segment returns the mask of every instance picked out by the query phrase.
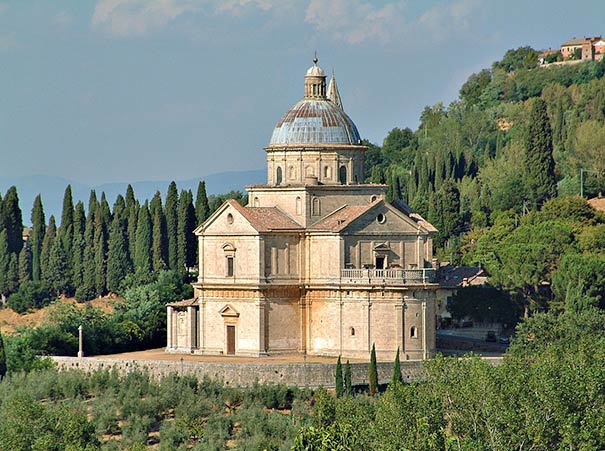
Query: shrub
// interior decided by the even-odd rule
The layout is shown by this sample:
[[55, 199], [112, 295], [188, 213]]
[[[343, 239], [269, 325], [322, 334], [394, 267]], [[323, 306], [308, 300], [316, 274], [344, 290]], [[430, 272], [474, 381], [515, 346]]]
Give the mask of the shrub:
[[7, 300], [7, 303], [10, 308], [16, 312], [22, 314], [31, 309], [39, 309], [51, 303], [53, 299], [51, 296], [49, 288], [47, 284], [41, 282], [29, 281], [21, 284], [17, 292], [10, 295]]

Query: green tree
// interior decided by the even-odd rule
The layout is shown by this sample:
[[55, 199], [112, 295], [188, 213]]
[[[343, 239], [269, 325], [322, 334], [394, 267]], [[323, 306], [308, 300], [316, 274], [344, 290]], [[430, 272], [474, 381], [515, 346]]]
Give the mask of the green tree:
[[59, 239], [55, 239], [52, 245], [49, 257], [48, 268], [46, 274], [45, 281], [52, 289], [56, 296], [63, 294], [69, 294], [71, 291], [70, 276], [66, 253], [63, 247], [63, 242]]
[[372, 346], [370, 358], [370, 363], [368, 371], [369, 383], [369, 391], [371, 396], [376, 395], [378, 387], [377, 363], [376, 358], [375, 343]]
[[339, 355], [336, 366], [335, 380], [335, 384], [336, 396], [338, 398], [342, 397], [344, 392], [343, 387], [343, 377], [341, 360], [341, 356]]
[[52, 214], [49, 219], [49, 223], [45, 233], [44, 239], [41, 250], [40, 257], [41, 279], [44, 280], [49, 280], [49, 260], [54, 241], [55, 241], [57, 230], [54, 216]]
[[108, 218], [108, 215], [103, 213], [103, 208], [95, 210], [94, 245], [94, 255], [95, 283], [96, 295], [101, 296], [105, 294], [107, 289], [107, 223], [105, 222]]
[[178, 222], [178, 261], [177, 270], [182, 271], [187, 267], [195, 266], [196, 257], [196, 238], [193, 232], [196, 220], [195, 214], [195, 210], [193, 206], [191, 192], [182, 189], [179, 201]]
[[16, 187], [12, 186], [8, 190], [2, 203], [2, 207], [4, 220], [4, 227], [7, 233], [8, 252], [18, 255], [23, 245], [23, 227], [22, 214], [19, 205], [19, 200]]
[[345, 365], [344, 378], [345, 391], [346, 395], [351, 395], [352, 393], [351, 369], [350, 364], [348, 358]]
[[198, 225], [202, 224], [208, 217], [210, 213], [209, 203], [206, 191], [205, 181], [200, 181], [197, 188], [195, 208], [196, 212], [197, 224]]
[[452, 180], [447, 180], [442, 185], [433, 198], [433, 202], [434, 208], [431, 221], [438, 231], [436, 237], [436, 246], [442, 246], [449, 239], [456, 236], [461, 232], [462, 224], [462, 217], [460, 213], [460, 194], [455, 184]]
[[72, 286], [76, 289], [82, 285], [83, 278], [86, 243], [84, 239], [84, 236], [86, 228], [86, 217], [83, 202], [79, 201], [74, 208], [73, 235], [73, 239], [71, 247], [72, 251], [72, 266], [71, 270], [72, 282]]
[[72, 256], [73, 229], [74, 213], [74, 209], [71, 185], [68, 184], [65, 190], [63, 201], [62, 215], [58, 235], [60, 239], [68, 261], [68, 265], [71, 269], [72, 264], [71, 260]]
[[152, 270], [151, 248], [152, 244], [152, 228], [147, 201], [145, 203], [141, 208], [138, 215], [138, 222], [136, 232], [136, 246], [134, 262], [135, 266], [135, 271], [140, 274], [149, 274]]
[[490, 83], [492, 79], [491, 71], [487, 69], [484, 69], [477, 73], [472, 74], [462, 86], [459, 93], [460, 97], [469, 107], [477, 104], [480, 102], [482, 93]]
[[32, 280], [31, 250], [30, 246], [27, 244], [23, 246], [23, 247], [19, 255], [18, 264], [19, 280], [19, 284], [21, 284]]
[[46, 230], [45, 216], [41, 198], [39, 194], [35, 198], [31, 214], [32, 228], [30, 240], [31, 241], [32, 261], [32, 279], [36, 281], [41, 280], [41, 255], [42, 247]]
[[165, 250], [165, 221], [161, 206], [155, 209], [153, 220], [153, 227], [152, 232], [153, 236], [152, 247], [152, 260], [154, 272], [159, 272], [166, 269]]
[[173, 180], [169, 185], [166, 199], [165, 210], [165, 214], [167, 246], [167, 255], [166, 264], [169, 269], [177, 269], [178, 251], [178, 222], [179, 200], [176, 184]]
[[540, 206], [547, 200], [556, 196], [557, 192], [556, 188], [555, 165], [553, 157], [552, 132], [545, 102], [541, 99], [532, 99], [529, 104], [528, 126], [525, 139], [524, 160], [524, 179], [528, 200], [536, 207]]
[[403, 379], [401, 371], [400, 362], [400, 351], [398, 346], [394, 363], [392, 380], [392, 384], [401, 383], [403, 382]]
[[111, 227], [109, 236], [107, 258], [107, 287], [108, 291], [115, 293], [119, 292], [120, 285], [125, 276], [131, 272], [132, 270], [128, 256], [128, 250], [124, 228], [122, 223], [117, 215], [115, 214]]

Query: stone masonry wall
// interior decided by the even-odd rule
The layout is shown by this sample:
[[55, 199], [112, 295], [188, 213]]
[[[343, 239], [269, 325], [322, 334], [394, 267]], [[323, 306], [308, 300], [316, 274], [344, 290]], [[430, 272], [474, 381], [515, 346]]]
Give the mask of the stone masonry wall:
[[[252, 384], [256, 380], [260, 383], [281, 383], [289, 386], [308, 387], [317, 387], [321, 385], [327, 387], [334, 387], [336, 364], [320, 363], [278, 363], [264, 362], [252, 363], [171, 361], [157, 360], [138, 360], [86, 357], [82, 358], [53, 356], [52, 359], [60, 370], [79, 369], [89, 372], [101, 369], [110, 369], [114, 368], [121, 372], [128, 372], [136, 369], [147, 370], [155, 376], [160, 377], [171, 373], [194, 374], [200, 379], [205, 375], [215, 379], [221, 380], [230, 385], [247, 386]], [[413, 381], [423, 377], [423, 365], [421, 361], [401, 361], [401, 368], [404, 381]], [[368, 363], [351, 363], [351, 377], [353, 385], [368, 384]], [[379, 383], [386, 383], [391, 380], [393, 368], [393, 362], [379, 362], [377, 366]]]

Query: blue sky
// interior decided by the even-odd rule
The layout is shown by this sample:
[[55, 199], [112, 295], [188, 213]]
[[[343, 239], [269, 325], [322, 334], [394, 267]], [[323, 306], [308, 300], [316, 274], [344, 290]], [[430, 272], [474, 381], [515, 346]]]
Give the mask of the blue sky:
[[416, 128], [420, 112], [427, 105], [455, 100], [461, 83], [471, 74], [499, 59], [507, 49], [525, 45], [541, 48], [556, 47], [570, 37], [605, 33], [605, 0], [571, 2], [556, 0], [455, 0], [445, 1], [403, 0], [381, 1], [359, 0], [11, 0], [0, 3], [0, 178], [41, 174], [54, 175], [89, 184], [120, 181], [181, 180], [223, 171], [263, 168], [265, 155], [262, 149], [281, 115], [303, 95], [303, 77], [316, 49], [325, 72], [335, 71], [345, 108], [364, 137], [379, 143], [393, 126]]

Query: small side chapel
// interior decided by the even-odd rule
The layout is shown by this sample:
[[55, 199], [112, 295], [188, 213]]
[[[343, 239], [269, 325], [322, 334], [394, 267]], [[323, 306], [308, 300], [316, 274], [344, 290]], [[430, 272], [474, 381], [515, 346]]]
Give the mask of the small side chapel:
[[345, 112], [335, 78], [326, 85], [326, 76], [315, 60], [304, 77], [304, 97], [284, 114], [277, 124], [265, 150], [267, 158], [267, 184], [247, 186], [248, 202], [245, 207], [233, 200], [228, 201], [194, 231], [199, 241], [199, 278], [194, 284], [195, 298], [168, 304], [167, 352], [213, 355], [259, 356], [297, 353], [367, 359], [374, 344], [379, 359], [392, 359], [399, 347], [402, 359], [427, 359], [435, 354], [436, 315], [450, 293], [437, 283], [432, 251], [433, 226], [399, 200], [391, 203], [385, 201], [386, 184], [364, 184], [364, 146], [354, 123]]

